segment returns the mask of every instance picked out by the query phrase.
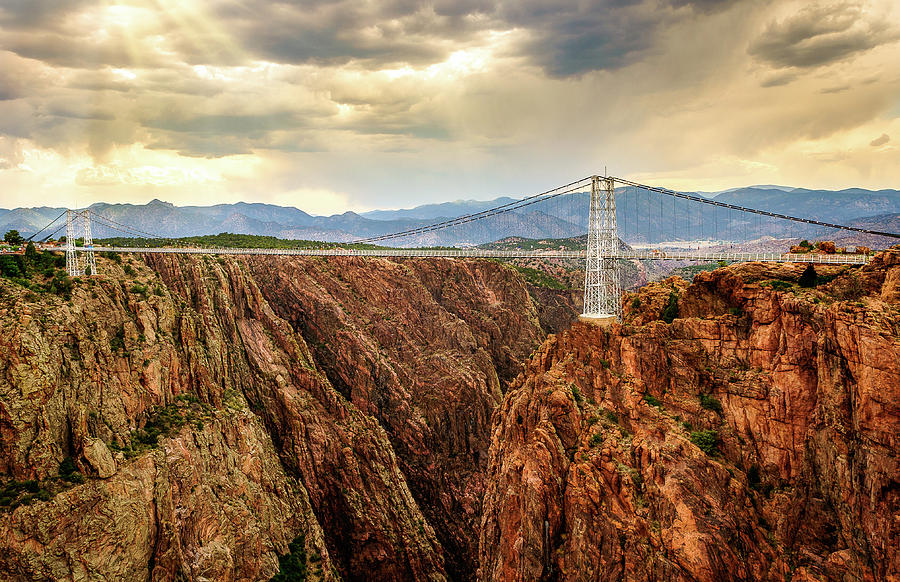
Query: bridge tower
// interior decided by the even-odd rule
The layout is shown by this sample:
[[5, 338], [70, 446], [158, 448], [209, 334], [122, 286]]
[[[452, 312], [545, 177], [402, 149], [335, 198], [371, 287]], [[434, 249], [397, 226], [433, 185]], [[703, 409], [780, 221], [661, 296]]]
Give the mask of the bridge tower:
[[97, 273], [92, 238], [91, 230], [90, 209], [83, 210], [84, 240], [83, 244], [84, 252], [84, 266], [83, 273], [86, 275], [96, 275]]
[[592, 178], [585, 279], [584, 304], [582, 320], [600, 323], [612, 323], [621, 317], [621, 286], [615, 257], [618, 250], [618, 238], [616, 214], [614, 178], [594, 176]]
[[74, 220], [77, 213], [72, 210], [66, 210], [66, 269], [70, 277], [80, 276], [81, 272], [79, 258], [76, 252], [75, 241], [75, 225]]
[[[66, 269], [70, 277], [76, 277], [89, 274], [93, 275], [97, 273], [91, 232], [90, 211], [86, 209], [80, 213], [71, 209], [66, 211]], [[83, 256], [79, 257], [78, 250], [76, 246], [76, 219], [80, 214], [82, 218], [84, 240], [82, 251]]]

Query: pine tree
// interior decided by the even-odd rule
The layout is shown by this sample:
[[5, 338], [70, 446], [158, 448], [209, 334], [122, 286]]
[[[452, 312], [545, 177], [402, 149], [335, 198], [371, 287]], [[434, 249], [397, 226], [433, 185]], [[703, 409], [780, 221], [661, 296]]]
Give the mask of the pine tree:
[[800, 277], [798, 283], [801, 287], [810, 288], [815, 287], [817, 283], [817, 274], [814, 268], [813, 264], [810, 263]]

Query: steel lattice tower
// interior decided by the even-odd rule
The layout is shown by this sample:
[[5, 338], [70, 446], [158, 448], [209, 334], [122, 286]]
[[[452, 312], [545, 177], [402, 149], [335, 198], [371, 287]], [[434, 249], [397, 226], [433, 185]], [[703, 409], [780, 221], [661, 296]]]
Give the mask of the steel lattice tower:
[[[86, 208], [84, 211], [66, 210], [66, 268], [70, 277], [76, 277], [88, 274], [93, 275], [97, 274], [92, 238], [90, 219], [90, 211]], [[78, 255], [79, 250], [76, 246], [76, 221], [79, 214], [82, 218], [84, 241], [82, 249], [83, 258]]]
[[66, 210], [66, 269], [70, 277], [80, 276], [82, 272], [80, 266], [79, 259], [76, 253], [75, 240], [75, 227], [74, 220], [77, 213], [72, 210]]
[[82, 212], [84, 229], [84, 239], [83, 244], [84, 252], [83, 263], [84, 265], [83, 274], [90, 275], [96, 275], [97, 273], [91, 231], [90, 210], [87, 209]]
[[615, 199], [614, 178], [592, 176], [586, 267], [583, 318], [610, 321], [621, 317], [621, 286], [615, 257], [618, 251], [618, 238]]

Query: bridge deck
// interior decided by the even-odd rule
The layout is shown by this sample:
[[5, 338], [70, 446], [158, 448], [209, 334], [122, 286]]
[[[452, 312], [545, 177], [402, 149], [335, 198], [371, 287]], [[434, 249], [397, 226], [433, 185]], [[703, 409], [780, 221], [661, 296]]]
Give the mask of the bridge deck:
[[[279, 249], [156, 247], [108, 247], [96, 246], [92, 249], [99, 252], [189, 254], [301, 256], [319, 257], [338, 256], [365, 257], [437, 257], [460, 258], [542, 258], [585, 259], [585, 250], [495, 250], [473, 249], [385, 249], [365, 250], [336, 248], [330, 249]], [[773, 253], [629, 251], [619, 253], [615, 258], [631, 260], [672, 260], [710, 262], [722, 261], [735, 262], [749, 262], [753, 261], [860, 265], [865, 264], [871, 259], [871, 255], [855, 254], [805, 254]]]

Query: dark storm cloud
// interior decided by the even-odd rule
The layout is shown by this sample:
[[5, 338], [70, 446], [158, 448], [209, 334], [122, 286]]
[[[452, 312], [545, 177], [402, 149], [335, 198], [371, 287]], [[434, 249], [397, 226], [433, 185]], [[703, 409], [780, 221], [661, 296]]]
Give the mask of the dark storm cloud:
[[[735, 3], [722, 0], [604, 0], [584, 3], [559, 0], [438, 0], [432, 3], [404, 0], [373, 2], [342, 0], [271, 1], [251, 3], [215, 0], [202, 4], [203, 17], [196, 20], [215, 23], [214, 29], [197, 26], [184, 30], [183, 15], [173, 10], [158, 10], [166, 25], [158, 33], [166, 37], [182, 61], [192, 65], [239, 65], [255, 59], [287, 64], [341, 65], [352, 62], [369, 69], [409, 65], [416, 67], [442, 62], [454, 51], [481, 43], [489, 32], [518, 31], [524, 39], [515, 48], [515, 53], [555, 77], [577, 76], [590, 71], [617, 69], [636, 61], [653, 45], [660, 31], [682, 18], [697, 18]], [[27, 57], [71, 68], [128, 67], [138, 65], [145, 68], [170, 66], [155, 51], [139, 51], [144, 61], [136, 64], [135, 46], [127, 31], [107, 27], [100, 36], [76, 29], [66, 16], [90, 3], [86, 0], [11, 0], [0, 9], [0, 20], [8, 31], [0, 37], [0, 46]], [[223, 37], [236, 40], [233, 47], [222, 41]]]
[[504, 21], [531, 31], [531, 38], [520, 50], [553, 77], [563, 77], [581, 74], [589, 71], [616, 69], [626, 65], [651, 44], [660, 14], [637, 2], [609, 1], [583, 5], [567, 2], [550, 3], [531, 0], [520, 2], [506, 2], [500, 7], [499, 14]]
[[[482, 2], [464, 2], [454, 8], [448, 3], [433, 8], [416, 2], [400, 2], [362, 3], [351, 0], [303, 2], [272, 2], [254, 6], [252, 11], [227, 3], [209, 7], [212, 13], [231, 35], [239, 39], [242, 47], [256, 57], [279, 63], [337, 65], [357, 61], [374, 66], [397, 64], [425, 65], [442, 61], [451, 52], [453, 43], [470, 40], [484, 24], [474, 22], [468, 17], [482, 8]], [[210, 55], [189, 38], [179, 39], [179, 46], [189, 62], [199, 64], [217, 64], [216, 55]]]
[[859, 5], [850, 3], [814, 4], [805, 7], [795, 14], [779, 22], [771, 22], [760, 37], [751, 44], [749, 51], [751, 55], [776, 67], [789, 67], [808, 68], [821, 66], [846, 59], [898, 38], [897, 30], [886, 21], [868, 17]]
[[[428, 5], [417, 2], [362, 3], [348, 0], [298, 2], [274, 2], [254, 7], [253, 12], [229, 2], [212, 8], [217, 18], [255, 57], [282, 63], [338, 65], [354, 61], [373, 68], [405, 64], [421, 66], [443, 61], [455, 50], [475, 41], [489, 31], [525, 30], [528, 38], [517, 47], [517, 53], [556, 77], [577, 75], [591, 71], [616, 69], [631, 63], [653, 44], [659, 31], [668, 24], [690, 16], [689, 12], [704, 12], [734, 5], [723, 0], [605, 0], [598, 2], [581, 2], [537, 0], [468, 0], [456, 2], [444, 0]], [[191, 63], [213, 62], [215, 57], [192, 46], [186, 37], [179, 45]]]

